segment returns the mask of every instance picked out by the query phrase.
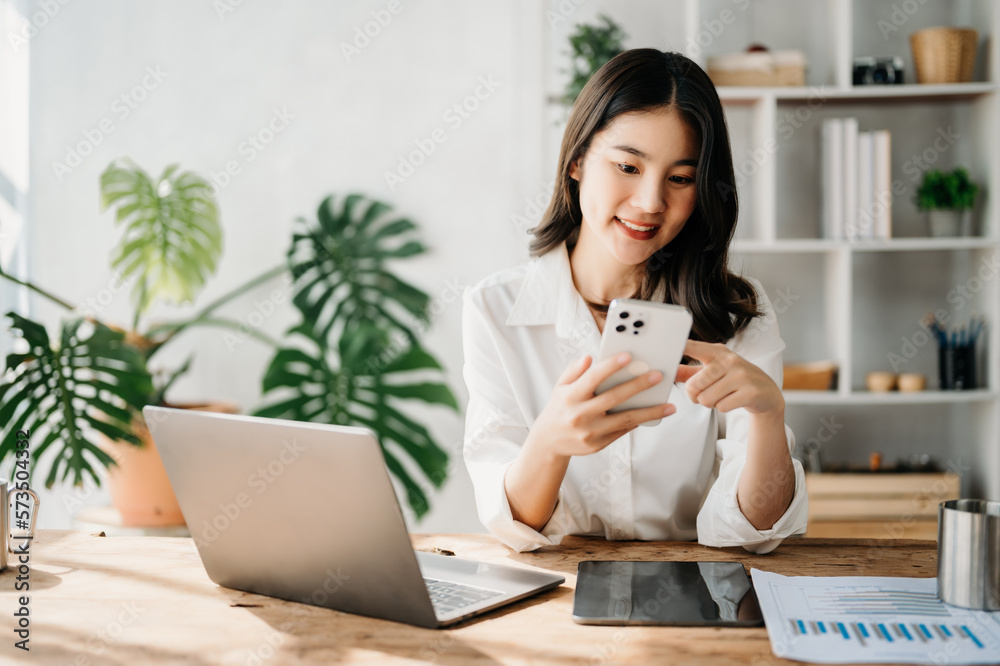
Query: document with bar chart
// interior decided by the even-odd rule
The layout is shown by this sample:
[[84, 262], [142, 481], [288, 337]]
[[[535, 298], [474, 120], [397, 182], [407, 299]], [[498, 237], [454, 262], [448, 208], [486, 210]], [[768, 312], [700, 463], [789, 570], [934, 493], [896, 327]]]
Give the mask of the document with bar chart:
[[751, 574], [774, 654], [779, 657], [818, 663], [859, 663], [880, 662], [922, 664], [1000, 664], [1000, 612], [973, 611], [944, 604], [937, 598], [935, 578], [851, 577], [789, 577], [753, 569]]

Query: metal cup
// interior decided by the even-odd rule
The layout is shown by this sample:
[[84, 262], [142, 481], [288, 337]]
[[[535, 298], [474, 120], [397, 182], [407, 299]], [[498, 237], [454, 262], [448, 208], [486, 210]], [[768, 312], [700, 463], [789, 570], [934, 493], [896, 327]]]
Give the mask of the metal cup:
[[[36, 492], [27, 489], [21, 490], [11, 486], [7, 480], [0, 480], [0, 496], [4, 501], [4, 509], [0, 514], [0, 535], [3, 535], [3, 542], [0, 546], [0, 572], [8, 567], [8, 554], [22, 554], [29, 549], [30, 539], [33, 538], [40, 502]], [[33, 503], [27, 537], [14, 537], [9, 530], [10, 509], [13, 501], [15, 508], [15, 521], [26, 520], [22, 517], [27, 511], [27, 497], [31, 496]], [[13, 541], [22, 540], [16, 549]], [[21, 505], [25, 506], [23, 511]]]
[[939, 503], [938, 522], [938, 597], [946, 603], [966, 608], [994, 611], [1000, 609], [1000, 502], [980, 500], [958, 499]]

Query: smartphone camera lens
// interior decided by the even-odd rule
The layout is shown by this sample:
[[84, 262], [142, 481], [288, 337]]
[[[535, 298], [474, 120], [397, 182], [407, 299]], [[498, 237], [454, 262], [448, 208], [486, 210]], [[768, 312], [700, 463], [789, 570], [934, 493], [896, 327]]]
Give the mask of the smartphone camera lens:
[[639, 328], [643, 326], [644, 324], [645, 323], [641, 320], [638, 320], [634, 322], [633, 326], [637, 328]]
[[615, 330], [618, 332], [623, 332], [626, 330], [626, 326], [624, 325], [618, 325]]
[[629, 312], [625, 311], [624, 311], [619, 314], [621, 319], [627, 319], [629, 316]]

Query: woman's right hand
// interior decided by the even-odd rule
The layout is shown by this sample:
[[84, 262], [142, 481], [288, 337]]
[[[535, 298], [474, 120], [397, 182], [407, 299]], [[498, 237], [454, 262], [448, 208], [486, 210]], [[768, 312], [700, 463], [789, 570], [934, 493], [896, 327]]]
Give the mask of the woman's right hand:
[[672, 414], [677, 410], [674, 405], [664, 404], [612, 413], [606, 413], [632, 396], [662, 381], [662, 373], [655, 371], [636, 377], [598, 395], [594, 393], [601, 383], [630, 362], [630, 354], [624, 353], [593, 364], [589, 355], [570, 364], [559, 379], [547, 404], [530, 429], [528, 438], [533, 446], [542, 449], [551, 456], [564, 457], [596, 453], [644, 422], [656, 420]]

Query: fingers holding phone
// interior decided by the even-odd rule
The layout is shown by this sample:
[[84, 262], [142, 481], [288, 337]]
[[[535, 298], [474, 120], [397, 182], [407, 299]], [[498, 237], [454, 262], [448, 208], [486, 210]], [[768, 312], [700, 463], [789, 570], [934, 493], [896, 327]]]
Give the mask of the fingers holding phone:
[[[617, 400], [621, 393], [614, 394], [617, 404], [607, 410], [613, 413], [664, 406], [668, 402], [673, 381], [685, 347], [692, 323], [692, 316], [685, 308], [674, 305], [630, 299], [615, 299], [610, 306], [601, 341], [601, 359], [607, 359], [624, 352], [631, 353], [632, 361], [602, 381], [595, 390], [602, 395], [615, 391], [622, 386], [648, 376], [655, 371], [660, 373], [662, 381], [647, 386], [645, 390], [633, 393], [623, 400]], [[663, 413], [643, 419], [643, 425], [657, 425]], [[645, 411], [643, 417], [653, 412]]]
[[560, 377], [547, 405], [532, 426], [529, 436], [553, 454], [561, 456], [586, 455], [599, 451], [643, 422], [661, 418], [676, 410], [672, 405], [657, 404], [653, 406], [614, 413], [607, 413], [624, 401], [662, 381], [662, 376], [656, 377], [654, 373], [648, 373], [630, 380], [599, 396], [595, 395], [595, 390], [599, 385], [631, 362], [631, 355], [626, 353], [594, 363], [590, 355], [572, 363]]

